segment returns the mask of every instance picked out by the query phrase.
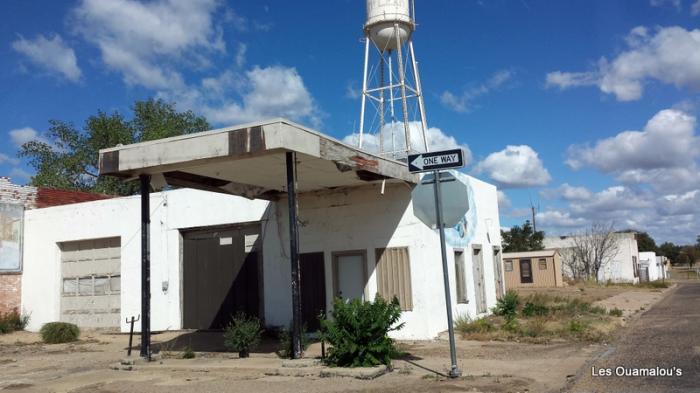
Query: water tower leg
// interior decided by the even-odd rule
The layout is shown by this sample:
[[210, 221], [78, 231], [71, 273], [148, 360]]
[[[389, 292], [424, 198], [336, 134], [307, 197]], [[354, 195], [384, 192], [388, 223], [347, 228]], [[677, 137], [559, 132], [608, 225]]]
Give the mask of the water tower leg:
[[379, 87], [381, 88], [379, 92], [380, 96], [379, 103], [379, 116], [380, 120], [379, 125], [379, 136], [380, 134], [379, 143], [379, 150], [380, 156], [384, 151], [384, 122], [385, 124], [384, 115], [384, 62], [385, 60], [383, 51], [380, 51], [379, 72], [380, 76]]
[[415, 57], [414, 48], [411, 40], [408, 42], [409, 48], [415, 78], [416, 94], [418, 100], [422, 131], [422, 137], [426, 153], [430, 151], [426, 135], [428, 127], [427, 126], [427, 122], [421, 83], [419, 73], [418, 66]]
[[401, 91], [401, 95], [404, 127], [406, 142], [406, 153], [408, 154], [411, 150], [410, 132], [408, 116], [408, 111], [406, 93], [405, 76], [403, 62], [399, 24], [395, 22], [394, 27], [394, 32], [396, 40], [397, 60]]
[[370, 42], [369, 38], [365, 38], [365, 56], [364, 63], [363, 82], [361, 103], [360, 125], [358, 147], [361, 149], [363, 146], [364, 118], [365, 120], [365, 110], [367, 91], [367, 76], [368, 66], [369, 48]]

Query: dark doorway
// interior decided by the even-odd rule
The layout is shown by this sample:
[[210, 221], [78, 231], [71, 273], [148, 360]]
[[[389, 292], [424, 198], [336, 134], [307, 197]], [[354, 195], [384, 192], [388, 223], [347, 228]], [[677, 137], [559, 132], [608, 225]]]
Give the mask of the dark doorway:
[[533, 278], [532, 274], [531, 261], [530, 259], [524, 259], [519, 261], [520, 267], [520, 271], [521, 283], [533, 283]]
[[258, 317], [262, 316], [261, 289], [262, 265], [257, 243], [259, 228], [258, 224], [241, 227], [233, 227], [192, 231], [183, 233], [184, 242], [183, 257], [183, 328], [204, 330], [209, 329], [222, 329], [231, 321], [231, 316], [239, 312]]
[[310, 332], [316, 332], [320, 327], [318, 316], [326, 311], [326, 298], [324, 258], [323, 252], [300, 254], [301, 278], [301, 296], [302, 322]]

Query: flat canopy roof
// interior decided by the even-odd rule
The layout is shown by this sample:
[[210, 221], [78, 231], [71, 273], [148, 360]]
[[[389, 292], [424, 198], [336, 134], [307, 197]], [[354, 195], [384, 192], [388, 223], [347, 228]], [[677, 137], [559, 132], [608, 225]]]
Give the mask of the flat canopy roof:
[[145, 174], [154, 175], [162, 174], [170, 185], [202, 189], [254, 198], [274, 199], [282, 193], [286, 193], [286, 152], [297, 152], [298, 192], [358, 186], [380, 181], [417, 183], [419, 176], [409, 173], [406, 164], [357, 149], [318, 132], [284, 119], [274, 119], [265, 121], [100, 150], [99, 155], [99, 173], [105, 175], [132, 178]]

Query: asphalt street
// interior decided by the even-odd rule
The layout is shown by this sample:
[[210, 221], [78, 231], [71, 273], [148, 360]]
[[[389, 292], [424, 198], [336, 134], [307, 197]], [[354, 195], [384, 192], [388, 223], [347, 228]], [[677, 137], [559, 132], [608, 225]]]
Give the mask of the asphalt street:
[[[700, 283], [696, 282], [681, 283], [656, 304], [629, 325], [623, 335], [603, 354], [582, 370], [573, 384], [564, 391], [580, 393], [588, 392], [633, 393], [656, 392], [700, 392]], [[657, 374], [651, 376], [643, 374]]]

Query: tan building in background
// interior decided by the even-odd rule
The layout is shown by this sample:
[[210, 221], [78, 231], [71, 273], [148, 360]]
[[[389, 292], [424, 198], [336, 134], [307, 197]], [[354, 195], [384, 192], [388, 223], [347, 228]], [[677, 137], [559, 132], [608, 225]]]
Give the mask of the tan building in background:
[[555, 249], [537, 251], [508, 253], [503, 253], [503, 264], [506, 288], [508, 289], [522, 287], [563, 287], [562, 265], [560, 253]]

